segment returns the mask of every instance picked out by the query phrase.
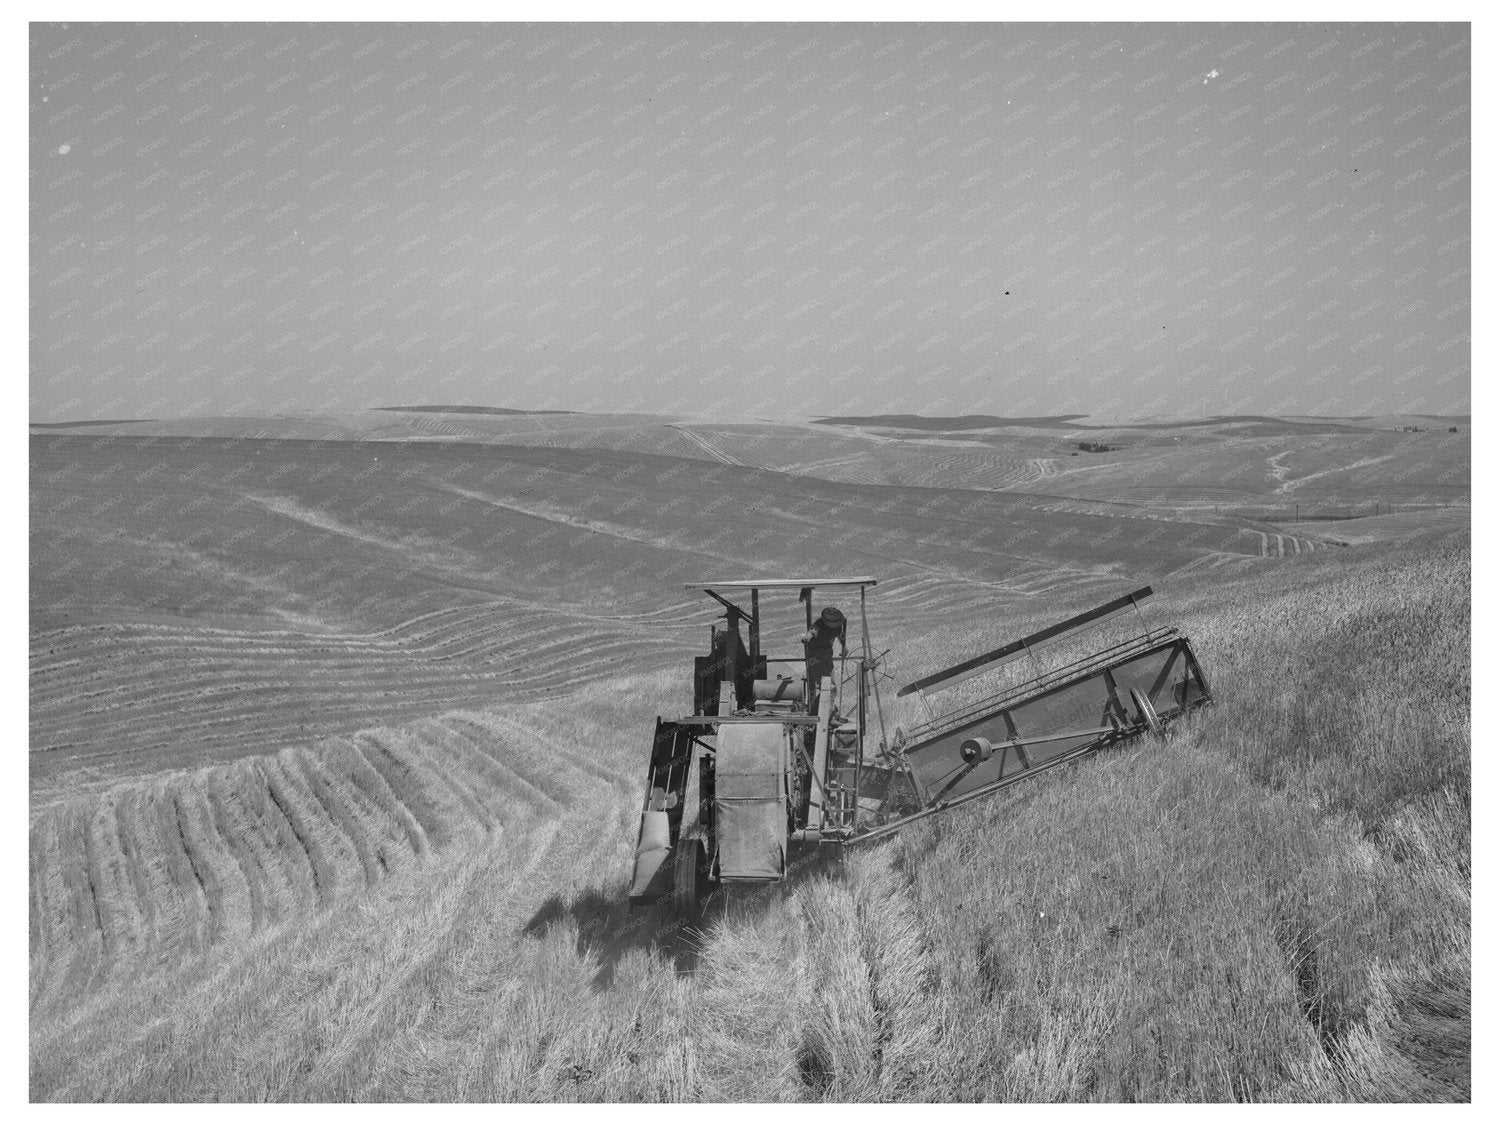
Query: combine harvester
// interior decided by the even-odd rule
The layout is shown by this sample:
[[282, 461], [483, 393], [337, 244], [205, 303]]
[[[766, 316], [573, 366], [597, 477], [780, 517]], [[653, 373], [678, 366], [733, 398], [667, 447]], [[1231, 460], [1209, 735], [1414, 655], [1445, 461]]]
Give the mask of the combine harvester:
[[[929, 716], [909, 731], [887, 735], [878, 682], [881, 659], [871, 647], [865, 597], [874, 577], [726, 581], [688, 584], [724, 606], [724, 624], [711, 626], [710, 653], [695, 659], [692, 714], [656, 723], [630, 894], [631, 906], [666, 905], [681, 916], [691, 916], [714, 886], [770, 884], [786, 878], [794, 856], [881, 839], [916, 821], [989, 795], [1069, 761], [1145, 734], [1160, 735], [1164, 724], [1212, 700], [1209, 688], [1187, 639], [1172, 628], [1149, 627], [1139, 606], [1153, 594], [1149, 586], [981, 655], [923, 677], [895, 693], [917, 696]], [[761, 593], [794, 592], [806, 608], [800, 655], [770, 658], [761, 649]], [[1035, 662], [1035, 650], [1133, 612], [1140, 631], [1044, 672]], [[1002, 690], [970, 696], [934, 715], [929, 698], [1022, 659], [1030, 661], [1037, 674]], [[831, 605], [814, 617], [813, 594], [818, 589], [858, 590], [858, 634], [850, 641], [846, 614]]]

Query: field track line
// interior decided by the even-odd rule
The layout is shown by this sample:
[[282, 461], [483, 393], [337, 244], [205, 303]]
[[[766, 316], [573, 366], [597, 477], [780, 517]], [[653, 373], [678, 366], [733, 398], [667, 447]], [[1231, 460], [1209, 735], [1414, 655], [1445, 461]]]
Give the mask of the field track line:
[[466, 498], [533, 518], [591, 533], [601, 534], [674, 552], [698, 555], [718, 562], [735, 561], [730, 556], [705, 550], [700, 543], [680, 543], [669, 536], [656, 535], [617, 523], [580, 516], [550, 509], [504, 501], [484, 493], [451, 485], [443, 485], [444, 490]]
[[1286, 492], [1286, 481], [1290, 470], [1279, 462], [1290, 454], [1293, 450], [1285, 450], [1267, 458], [1267, 465], [1274, 480], [1278, 485], [1277, 492]]
[[723, 464], [746, 468], [755, 467], [747, 465], [731, 456], [709, 441], [706, 436], [699, 433], [690, 427], [673, 424], [671, 428], [676, 430], [693, 443], [709, 454], [710, 458]]
[[1287, 481], [1276, 490], [1281, 493], [1293, 492], [1312, 480], [1337, 473], [1348, 472], [1394, 459], [1399, 454], [1392, 453], [1363, 459], [1346, 464], [1342, 464]]

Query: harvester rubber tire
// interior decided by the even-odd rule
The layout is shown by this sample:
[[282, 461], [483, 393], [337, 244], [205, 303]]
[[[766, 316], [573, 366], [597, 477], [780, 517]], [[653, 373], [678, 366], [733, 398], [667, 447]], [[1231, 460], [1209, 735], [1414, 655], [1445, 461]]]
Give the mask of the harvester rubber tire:
[[1159, 738], [1163, 736], [1163, 724], [1148, 696], [1138, 688], [1131, 688], [1130, 692], [1132, 700], [1136, 707], [1142, 721], [1149, 732], [1154, 737]]
[[678, 843], [673, 856], [673, 880], [671, 904], [671, 915], [678, 920], [692, 920], [697, 918], [699, 911], [698, 893], [700, 880], [699, 869], [702, 846], [697, 836], [684, 833]]

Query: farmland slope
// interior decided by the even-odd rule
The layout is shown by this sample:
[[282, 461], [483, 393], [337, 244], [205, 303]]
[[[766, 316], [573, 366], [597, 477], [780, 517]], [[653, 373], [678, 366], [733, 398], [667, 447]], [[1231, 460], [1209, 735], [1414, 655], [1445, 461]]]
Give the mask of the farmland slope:
[[[834, 481], [744, 464], [744, 448], [706, 427], [724, 458], [509, 443], [50, 433], [32, 440], [31, 1079], [33, 1099], [1414, 1099], [1468, 1096], [1469, 560], [1461, 507], [1378, 516], [1335, 547], [1340, 522], [1279, 523], [1093, 497]], [[626, 915], [622, 898], [650, 721], [685, 705], [684, 661], [702, 647], [712, 609], [680, 588], [685, 579], [747, 570], [873, 572], [872, 625], [898, 682], [1150, 580], [1171, 620], [1191, 635], [1220, 701], [1170, 741], [1106, 756], [762, 894], [715, 902], [701, 933]]]

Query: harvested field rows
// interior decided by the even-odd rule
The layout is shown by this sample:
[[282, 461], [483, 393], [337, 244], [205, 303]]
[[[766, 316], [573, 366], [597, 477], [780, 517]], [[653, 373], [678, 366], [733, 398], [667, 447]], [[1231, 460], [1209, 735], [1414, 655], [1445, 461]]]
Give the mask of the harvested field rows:
[[[675, 667], [700, 645], [713, 607], [681, 587], [686, 580], [742, 574], [750, 557], [763, 571], [877, 573], [889, 598], [879, 611], [893, 629], [964, 618], [977, 595], [994, 612], [1022, 601], [1070, 598], [1122, 582], [1125, 571], [1163, 574], [1211, 553], [1260, 554], [1260, 540], [1238, 528], [1203, 522], [1121, 519], [1106, 509], [1056, 510], [1058, 502], [1004, 493], [859, 485], [646, 454], [526, 447], [48, 435], [33, 440], [31, 732], [33, 792], [46, 801], [55, 787], [107, 784], [121, 775], [189, 767], [448, 710], [561, 691], [623, 670]], [[770, 439], [751, 426], [735, 436], [737, 453]], [[884, 456], [887, 443], [847, 438]]]
[[[1441, 995], [1465, 990], [1461, 818], [1466, 722], [1466, 555], [1324, 551], [1339, 525], [1284, 526], [1016, 491], [890, 486], [933, 467], [975, 483], [1013, 471], [1005, 447], [850, 436], [810, 443], [791, 427], [498, 418], [472, 427], [584, 443], [580, 449], [486, 442], [280, 442], [52, 436], [32, 440], [31, 1058], [33, 1098], [701, 1098], [1325, 1096], [1380, 1090], [1327, 1052], [1332, 1037], [1383, 1076], [1424, 949], [1436, 950]], [[1196, 719], [1170, 754], [1155, 746], [1065, 773], [1011, 804], [987, 806], [718, 913], [694, 949], [621, 904], [652, 717], [685, 707], [688, 664], [721, 609], [681, 583], [747, 574], [876, 573], [869, 607], [890, 725], [917, 717], [914, 697], [892, 709], [889, 688], [1150, 581], [1194, 639], [1222, 706]], [[688, 433], [701, 441], [681, 458], [588, 446], [602, 434]], [[770, 608], [777, 646], [800, 633], [802, 607]], [[1307, 997], [1325, 995], [1332, 1031], [1306, 1019]], [[1171, 952], [1172, 934], [1211, 955], [1209, 966]], [[1386, 693], [1422, 702], [1392, 719], [1379, 710]], [[1234, 454], [1205, 443], [1199, 463], [1234, 468]], [[1271, 465], [1302, 477], [1321, 470], [1290, 455]], [[1029, 446], [1026, 472], [1058, 467]], [[1301, 965], [1316, 950], [1319, 994]]]
[[[1159, 742], [1116, 750], [851, 855], [841, 869], [803, 871], [780, 888], [713, 901], [704, 929], [687, 940], [622, 904], [646, 732], [678, 687], [644, 678], [603, 683], [542, 706], [491, 708], [216, 768], [133, 783], [49, 807], [33, 817], [33, 981], [31, 1095], [36, 1100], [1070, 1100], [1412, 1100], [1468, 1097], [1468, 556], [1453, 536], [1437, 546], [1381, 555], [1325, 552], [1175, 589], [1172, 607], [1215, 681], [1218, 704]], [[1039, 622], [1021, 614], [988, 620], [880, 633], [913, 663], [937, 663]], [[915, 578], [896, 590], [907, 608], [937, 605], [938, 585]], [[1379, 706], [1393, 693], [1422, 702], [1388, 717]]]
[[178, 768], [265, 750], [313, 734], [358, 727], [587, 683], [631, 664], [633, 654], [647, 647], [656, 662], [687, 652], [690, 638], [679, 625], [654, 614], [609, 622], [494, 603], [434, 613], [377, 634], [351, 635], [213, 629], [128, 623], [55, 629], [33, 639], [31, 731], [34, 781], [74, 785], [87, 781], [73, 771], [96, 768], [104, 778], [134, 769]]
[[568, 743], [557, 729], [539, 734], [538, 710], [457, 712], [214, 765], [196, 770], [171, 772], [60, 798], [34, 811], [32, 819], [32, 1004], [45, 1010], [56, 998], [95, 988], [112, 975], [144, 973], [353, 896], [456, 842], [493, 834], [525, 832], [561, 817], [587, 792], [635, 793], [637, 765], [627, 748]]
[[1283, 558], [1294, 555], [1309, 554], [1317, 550], [1327, 549], [1327, 543], [1316, 540], [1278, 533], [1263, 533], [1259, 533], [1261, 540], [1261, 557]]
[[[44, 801], [65, 790], [101, 785], [124, 773], [177, 769], [264, 751], [308, 738], [503, 700], [553, 694], [618, 674], [621, 669], [674, 668], [700, 649], [713, 609], [701, 597], [663, 611], [596, 619], [496, 602], [431, 613], [391, 629], [356, 635], [124, 623], [59, 628], [33, 638], [31, 729], [33, 798]], [[1009, 600], [1072, 593], [1108, 583], [1102, 576], [1040, 566], [1017, 567], [1002, 581], [977, 586], [961, 574], [904, 567], [887, 569], [874, 619], [884, 628], [899, 629], [964, 617], [978, 598], [998, 608]]]

